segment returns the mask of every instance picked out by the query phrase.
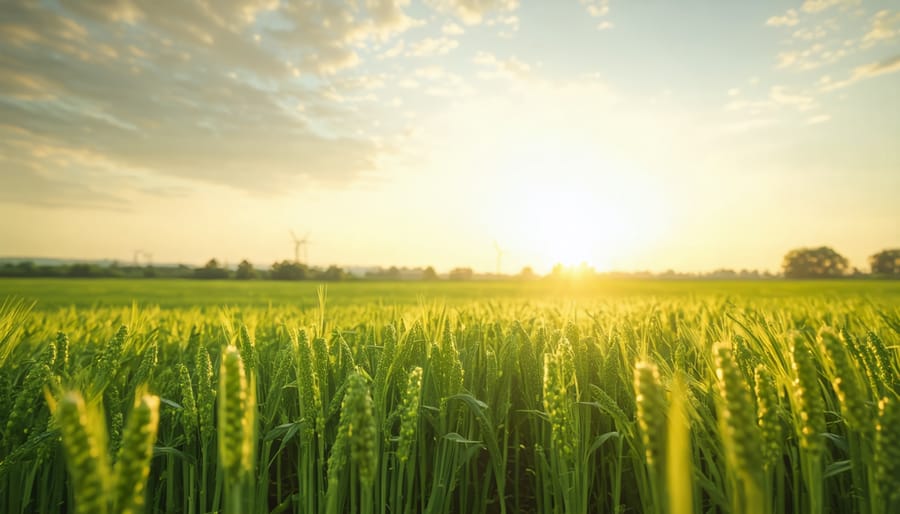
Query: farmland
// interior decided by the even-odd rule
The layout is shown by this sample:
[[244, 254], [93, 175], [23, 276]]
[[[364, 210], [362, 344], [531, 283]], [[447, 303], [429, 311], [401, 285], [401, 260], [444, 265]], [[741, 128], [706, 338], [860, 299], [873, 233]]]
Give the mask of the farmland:
[[513, 513], [641, 512], [646, 513], [888, 513], [900, 510], [900, 282], [856, 281], [665, 282], [655, 281], [412, 283], [337, 283], [323, 289], [308, 283], [32, 279], [0, 281], [0, 351], [0, 512], [56, 512]]

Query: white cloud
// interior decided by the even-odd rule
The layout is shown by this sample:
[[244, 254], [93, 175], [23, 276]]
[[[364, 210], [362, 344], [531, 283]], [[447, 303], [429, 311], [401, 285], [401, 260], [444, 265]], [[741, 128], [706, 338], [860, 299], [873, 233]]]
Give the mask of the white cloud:
[[790, 69], [796, 71], [806, 71], [816, 69], [828, 65], [834, 64], [853, 54], [855, 50], [851, 47], [843, 44], [833, 45], [830, 41], [828, 44], [824, 43], [815, 43], [804, 49], [780, 52], [776, 57], [777, 61], [776, 67], [780, 69]]
[[381, 54], [378, 58], [393, 58], [398, 56], [402, 54], [405, 47], [405, 42], [402, 40], [400, 40], [390, 48]]
[[805, 0], [802, 5], [801, 9], [805, 12], [812, 13], [819, 13], [837, 6], [845, 9], [859, 5], [862, 0]]
[[531, 69], [530, 65], [514, 57], [503, 59], [498, 58], [493, 54], [488, 52], [478, 51], [473, 60], [474, 63], [486, 69], [486, 70], [478, 73], [478, 77], [486, 79], [501, 78], [526, 78], [529, 76]]
[[519, 5], [519, 0], [427, 0], [425, 1], [439, 11], [449, 13], [455, 16], [467, 24], [473, 25], [481, 23], [488, 14], [496, 12], [507, 12], [516, 10]]
[[855, 68], [849, 77], [840, 81], [827, 80], [822, 86], [822, 90], [829, 91], [844, 88], [857, 82], [882, 75], [893, 73], [900, 71], [900, 55], [896, 55], [892, 57], [881, 61], [869, 63]]
[[461, 26], [457, 24], [452, 22], [448, 22], [443, 25], [442, 29], [442, 33], [449, 36], [462, 35], [465, 31]]
[[[353, 132], [369, 115], [367, 104], [377, 99], [372, 93], [387, 83], [386, 77], [371, 75], [347, 81], [345, 72], [361, 63], [360, 47], [405, 30], [413, 21], [402, 12], [407, 0], [355, 2], [310, 2], [301, 6], [270, 0], [235, 0], [216, 2], [214, 10], [205, 1], [163, 2], [135, 1], [85, 2], [63, 0], [58, 4], [14, 2], [1, 5], [0, 44], [5, 50], [0, 63], [0, 117], [30, 147], [56, 148], [54, 155], [69, 155], [72, 148], [102, 157], [103, 167], [81, 159], [76, 165], [112, 176], [112, 170], [139, 170], [160, 179], [220, 184], [254, 192], [274, 193], [299, 184], [348, 183], [376, 168], [380, 151], [366, 139], [357, 138]], [[23, 152], [15, 169], [56, 181], [65, 167], [49, 169], [51, 162]], [[294, 77], [310, 74], [330, 75], [325, 86], [322, 81], [298, 81]], [[0, 156], [10, 151], [8, 138], [0, 138]], [[27, 187], [41, 182], [23, 177], [18, 186]]]
[[788, 87], [780, 86], [772, 86], [770, 89], [769, 98], [776, 104], [795, 108], [800, 111], [808, 110], [816, 107], [817, 105], [814, 98], [806, 94], [791, 92]]
[[459, 43], [455, 40], [446, 37], [430, 38], [430, 37], [411, 44], [406, 54], [407, 56], [424, 57], [439, 55], [444, 55], [448, 53], [459, 46]]
[[595, 17], [602, 17], [608, 15], [610, 10], [609, 5], [609, 0], [579, 0], [580, 2], [585, 8], [590, 16]]
[[596, 28], [599, 30], [607, 30], [613, 28], [614, 28], [614, 24], [607, 20], [605, 20], [598, 23]]
[[796, 26], [799, 22], [798, 12], [794, 9], [789, 9], [784, 15], [771, 17], [766, 20], [765, 25], [770, 26]]
[[887, 10], [881, 10], [872, 17], [871, 25], [867, 33], [863, 36], [861, 44], [864, 47], [869, 47], [881, 42], [891, 41], [900, 37], [900, 12], [896, 12], [892, 13]]

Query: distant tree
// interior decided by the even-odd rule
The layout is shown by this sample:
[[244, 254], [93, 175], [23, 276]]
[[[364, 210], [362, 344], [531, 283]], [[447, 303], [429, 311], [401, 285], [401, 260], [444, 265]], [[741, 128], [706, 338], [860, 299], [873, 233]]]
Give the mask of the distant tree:
[[874, 275], [892, 277], [900, 277], [900, 249], [885, 249], [869, 257], [869, 262], [871, 269], [871, 273]]
[[398, 280], [400, 277], [400, 269], [396, 266], [392, 266], [386, 271], [385, 278], [392, 280]]
[[346, 279], [346, 272], [341, 268], [335, 265], [330, 265], [325, 271], [321, 273], [319, 278], [323, 280], [330, 281], [338, 281]]
[[220, 267], [218, 261], [214, 258], [208, 261], [203, 267], [194, 269], [194, 278], [203, 279], [220, 279], [229, 277], [227, 269]]
[[21, 276], [37, 276], [37, 269], [34, 262], [30, 261], [22, 261], [17, 264]]
[[92, 266], [88, 264], [77, 263], [71, 265], [68, 270], [67, 275], [71, 277], [85, 278], [93, 276]]
[[801, 248], [792, 250], [785, 255], [782, 264], [783, 273], [786, 278], [828, 278], [844, 276], [849, 266], [848, 260], [831, 248], [823, 246], [816, 248]]
[[151, 265], [148, 265], [143, 268], [143, 277], [146, 278], [155, 278], [157, 275], [156, 269]]
[[530, 266], [524, 266], [518, 275], [520, 279], [527, 280], [531, 280], [536, 278], [536, 274]]
[[249, 261], [245, 259], [239, 263], [236, 271], [235, 278], [241, 280], [248, 280], [257, 278], [257, 273], [253, 266]]
[[475, 274], [471, 268], [465, 268], [459, 267], [451, 270], [449, 274], [449, 280], [471, 280]]
[[288, 260], [282, 260], [284, 261], [274, 263], [271, 268], [270, 274], [270, 278], [274, 280], [304, 280], [310, 277], [310, 271], [306, 265]]
[[430, 281], [433, 280], [437, 280], [438, 278], [436, 271], [432, 266], [428, 266], [423, 272], [422, 279]]

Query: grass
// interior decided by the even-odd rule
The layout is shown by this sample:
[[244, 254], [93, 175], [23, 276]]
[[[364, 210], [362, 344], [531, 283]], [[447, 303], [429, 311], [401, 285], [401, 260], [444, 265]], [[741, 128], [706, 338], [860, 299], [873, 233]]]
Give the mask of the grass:
[[[506, 281], [482, 282], [341, 282], [328, 284], [329, 304], [333, 306], [368, 305], [415, 305], [422, 299], [429, 302], [437, 301], [447, 305], [459, 305], [479, 299], [492, 300], [574, 302], [610, 297], [726, 297], [769, 298], [806, 297], [842, 299], [878, 299], [900, 301], [900, 281], [680, 281], [617, 279], [600, 279], [595, 281], [575, 282], [534, 281], [530, 282]], [[37, 301], [37, 309], [50, 310], [72, 306], [84, 308], [139, 305], [161, 307], [165, 309], [232, 306], [246, 307], [287, 306], [314, 309], [318, 304], [316, 292], [320, 284], [311, 282], [241, 281], [232, 280], [212, 281], [165, 279], [150, 280], [128, 279], [0, 279], [0, 298], [19, 297]]]
[[589, 512], [817, 514], [823, 512], [886, 514], [900, 509], [900, 482], [892, 456], [900, 455], [897, 398], [900, 391], [900, 284], [893, 282], [667, 282], [651, 281], [428, 283], [337, 283], [324, 290], [307, 283], [88, 280], [0, 280], [0, 294], [22, 297], [0, 305], [0, 511], [8, 513], [126, 510], [134, 512], [367, 513], [498, 513], [585, 514]]

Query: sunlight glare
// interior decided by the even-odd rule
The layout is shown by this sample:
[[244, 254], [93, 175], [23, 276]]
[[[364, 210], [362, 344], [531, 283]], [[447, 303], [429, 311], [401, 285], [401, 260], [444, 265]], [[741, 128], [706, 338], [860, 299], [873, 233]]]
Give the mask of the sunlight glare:
[[520, 254], [521, 259], [544, 273], [557, 264], [574, 267], [585, 264], [599, 271], [606, 271], [628, 263], [624, 261], [643, 243], [657, 235], [663, 228], [664, 204], [640, 176], [627, 173], [627, 167], [603, 158], [598, 151], [586, 144], [555, 141], [551, 138], [537, 138], [527, 144], [512, 148], [499, 159], [496, 190], [502, 192], [487, 219], [494, 220], [493, 230]]

